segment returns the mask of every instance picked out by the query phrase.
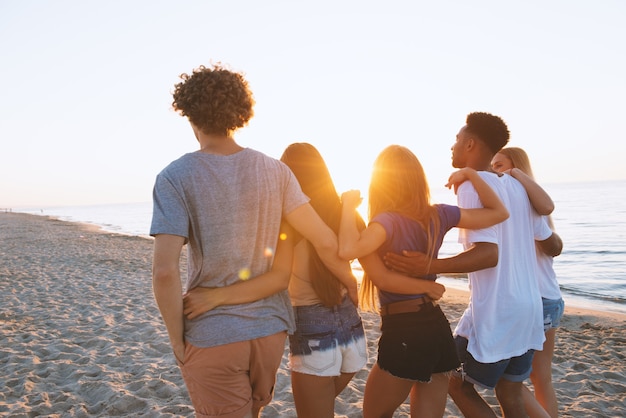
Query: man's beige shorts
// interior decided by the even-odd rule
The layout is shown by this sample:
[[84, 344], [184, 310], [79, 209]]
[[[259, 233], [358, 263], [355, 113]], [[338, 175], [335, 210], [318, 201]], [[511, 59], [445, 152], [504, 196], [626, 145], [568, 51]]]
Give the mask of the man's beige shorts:
[[184, 363], [179, 365], [197, 417], [216, 417], [237, 418], [246, 416], [252, 409], [257, 409], [269, 404], [272, 398], [277, 372], [285, 350], [286, 332], [282, 332], [258, 339], [206, 348], [200, 348], [186, 343]]

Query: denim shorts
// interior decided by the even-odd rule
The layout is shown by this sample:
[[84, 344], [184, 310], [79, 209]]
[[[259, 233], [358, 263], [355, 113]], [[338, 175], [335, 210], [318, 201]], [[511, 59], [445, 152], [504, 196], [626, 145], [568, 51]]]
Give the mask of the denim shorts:
[[294, 334], [289, 336], [289, 366], [292, 371], [317, 376], [338, 376], [342, 373], [355, 373], [362, 369], [367, 362], [367, 350], [364, 330], [361, 318], [351, 300], [345, 296], [341, 304], [331, 307], [326, 307], [320, 304], [294, 307], [296, 330]]
[[382, 317], [381, 335], [379, 342], [377, 363], [381, 369], [386, 371], [395, 377], [421, 382], [430, 382], [432, 374], [452, 371], [458, 368], [460, 364], [457, 353], [449, 322], [439, 306], [426, 304], [420, 311], [416, 312], [387, 315]]
[[499, 379], [502, 378], [514, 382], [522, 382], [527, 379], [530, 375], [534, 353], [532, 349], [519, 356], [503, 360], [493, 363], [482, 363], [477, 361], [473, 357], [467, 350], [468, 340], [464, 337], [456, 335], [455, 340], [459, 357], [462, 363], [462, 367], [461, 371], [464, 380], [487, 389], [494, 389]]
[[546, 332], [552, 328], [556, 328], [560, 325], [560, 321], [563, 315], [564, 311], [564, 301], [562, 298], [555, 300], [542, 298], [543, 306], [544, 328], [544, 332]]

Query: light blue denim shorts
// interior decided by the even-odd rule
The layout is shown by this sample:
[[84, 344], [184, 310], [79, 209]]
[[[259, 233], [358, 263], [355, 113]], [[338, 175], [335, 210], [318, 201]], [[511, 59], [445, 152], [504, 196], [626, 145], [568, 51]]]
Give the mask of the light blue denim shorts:
[[318, 376], [338, 376], [342, 373], [355, 373], [362, 369], [367, 362], [367, 350], [364, 330], [361, 318], [351, 300], [345, 297], [341, 304], [331, 307], [326, 307], [320, 304], [307, 306], [297, 306], [293, 308], [296, 322], [296, 330], [294, 334], [289, 336], [290, 351], [289, 356], [289, 366], [292, 371]]
[[544, 332], [546, 332], [552, 328], [556, 328], [560, 325], [560, 321], [563, 315], [564, 311], [564, 301], [562, 298], [555, 300], [548, 299], [542, 298], [543, 306], [544, 328]]

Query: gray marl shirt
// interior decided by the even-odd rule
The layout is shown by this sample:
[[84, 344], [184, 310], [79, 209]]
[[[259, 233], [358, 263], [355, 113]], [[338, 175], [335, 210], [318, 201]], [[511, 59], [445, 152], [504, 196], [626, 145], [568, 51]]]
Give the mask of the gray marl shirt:
[[[233, 155], [221, 156], [197, 152], [186, 154], [169, 165], [157, 176], [153, 192], [153, 214], [150, 235], [167, 234], [185, 237], [188, 244], [188, 275], [183, 281], [183, 291], [199, 286], [216, 287], [234, 284], [247, 275], [252, 278], [269, 271], [273, 260], [272, 255], [277, 242], [282, 217], [308, 201], [291, 170], [281, 162], [252, 149], [247, 148]], [[193, 320], [185, 320], [185, 340], [198, 347], [209, 347], [267, 336], [286, 330], [291, 333], [294, 328], [293, 314], [287, 290], [253, 303], [218, 307]]]

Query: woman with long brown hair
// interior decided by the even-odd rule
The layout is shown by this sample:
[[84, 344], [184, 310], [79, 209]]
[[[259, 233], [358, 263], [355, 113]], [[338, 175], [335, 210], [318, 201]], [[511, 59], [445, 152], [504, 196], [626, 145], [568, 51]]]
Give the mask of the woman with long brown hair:
[[[294, 248], [292, 272], [288, 288], [294, 311], [296, 330], [289, 338], [289, 363], [294, 401], [299, 418], [333, 418], [335, 397], [345, 388], [355, 374], [364, 367], [367, 361], [367, 350], [363, 325], [357, 309], [356, 279], [353, 286], [347, 288], [326, 267], [309, 241], [296, 235], [292, 240], [295, 244]], [[294, 143], [287, 147], [280, 160], [291, 168], [303, 191], [310, 199], [310, 203], [320, 217], [335, 233], [339, 232], [342, 208], [340, 199], [323, 158], [315, 147], [307, 143]], [[352, 219], [355, 229], [363, 229], [365, 225], [359, 216]]]

